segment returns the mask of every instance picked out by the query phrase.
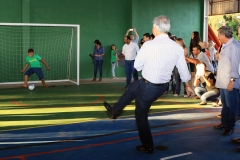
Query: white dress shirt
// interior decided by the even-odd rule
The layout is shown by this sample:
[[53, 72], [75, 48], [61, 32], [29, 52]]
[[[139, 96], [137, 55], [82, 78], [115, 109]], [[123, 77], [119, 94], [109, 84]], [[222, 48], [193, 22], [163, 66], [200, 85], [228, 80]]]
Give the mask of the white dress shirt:
[[201, 62], [205, 63], [206, 65], [206, 70], [211, 71], [213, 73], [214, 73], [214, 69], [211, 63], [210, 62], [210, 61], [205, 53], [201, 52], [199, 52], [201, 53], [197, 55], [196, 59], [197, 59]]
[[176, 66], [177, 67], [181, 78], [183, 82], [188, 82], [191, 78], [186, 62], [184, 54], [184, 49], [178, 44], [169, 38], [167, 34], [156, 36], [153, 40], [145, 42], [141, 48], [138, 52], [138, 54], [135, 60], [134, 66], [138, 71], [142, 70], [142, 75], [144, 78], [152, 83], [158, 84], [161, 83], [166, 83], [170, 81], [172, 73], [174, 66]]
[[123, 55], [124, 53], [125, 59], [126, 60], [135, 60], [136, 56], [136, 54], [139, 49], [138, 45], [134, 42], [130, 42], [129, 44], [124, 44], [122, 50]]

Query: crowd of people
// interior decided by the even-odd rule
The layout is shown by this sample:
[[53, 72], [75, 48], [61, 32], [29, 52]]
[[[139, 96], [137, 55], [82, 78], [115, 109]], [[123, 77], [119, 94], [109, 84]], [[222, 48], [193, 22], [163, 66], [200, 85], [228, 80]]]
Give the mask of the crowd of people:
[[[191, 73], [191, 81], [190, 85], [192, 89], [193, 88], [199, 86], [206, 89], [206, 85], [204, 85], [209, 83], [203, 82], [199, 84], [195, 85], [196, 69], [196, 64], [203, 62], [206, 66], [206, 71], [210, 71], [215, 77], [217, 68], [217, 60], [216, 56], [218, 51], [214, 47], [214, 43], [211, 39], [207, 42], [202, 42], [200, 36], [199, 32], [194, 31], [191, 36], [190, 44], [188, 49], [183, 39], [171, 34], [170, 32], [167, 32], [169, 38], [174, 41], [178, 44], [183, 47], [184, 51], [185, 59], [188, 64], [188, 69]], [[153, 40], [155, 37], [154, 35], [149, 33], [145, 33], [139, 43], [139, 36], [135, 27], [132, 29], [128, 29], [124, 38], [124, 44], [122, 48], [122, 52], [117, 56], [117, 49], [114, 43], [111, 47], [110, 59], [111, 63], [112, 78], [117, 79], [115, 72], [115, 68], [117, 63], [121, 58], [125, 57], [126, 86], [123, 88], [127, 88], [132, 81], [132, 76], [134, 81], [138, 80], [138, 71], [134, 68], [134, 64], [137, 54], [136, 54], [145, 42]], [[171, 79], [167, 84], [167, 90], [163, 93], [172, 93], [176, 96], [181, 96], [181, 88], [183, 85], [184, 89], [183, 88], [184, 93], [183, 96], [188, 98], [185, 87], [185, 83], [182, 84], [179, 72], [177, 67], [175, 66], [172, 72]], [[94, 65], [94, 77], [92, 81], [96, 81], [96, 76], [98, 69], [100, 74], [99, 81], [103, 80], [102, 79], [102, 66], [104, 53], [104, 49], [99, 40], [94, 40], [94, 53], [92, 54]], [[195, 91], [196, 96], [194, 97], [197, 99], [201, 99], [200, 105], [205, 105], [209, 99], [213, 102], [213, 106], [220, 106], [221, 104], [220, 98], [214, 99], [210, 96], [211, 94], [207, 93], [203, 95], [204, 93], [199, 94], [199, 91]], [[215, 86], [215, 81], [211, 85]], [[211, 90], [207, 90], [208, 93]], [[206, 97], [206, 95], [210, 95]]]
[[[237, 116], [240, 114], [240, 95], [239, 91], [240, 85], [240, 43], [233, 38], [233, 30], [228, 26], [223, 26], [218, 29], [218, 38], [222, 45], [218, 52], [214, 47], [214, 42], [210, 40], [206, 42], [201, 41], [199, 32], [194, 31], [191, 36], [191, 40], [188, 51], [183, 39], [176, 36], [172, 36], [169, 32], [170, 28], [170, 20], [165, 16], [157, 16], [153, 22], [152, 35], [148, 33], [144, 34], [138, 45], [136, 44], [139, 38], [135, 28], [134, 31], [136, 35], [136, 40], [133, 35], [128, 35], [131, 30], [128, 30], [124, 38], [125, 43], [123, 47], [122, 52], [116, 59], [118, 60], [125, 56], [125, 64], [127, 83], [125, 93], [121, 96], [117, 102], [112, 105], [106, 102], [103, 103], [110, 117], [114, 119], [121, 115], [122, 110], [135, 98], [135, 116], [141, 144], [135, 148], [139, 151], [152, 154], [154, 151], [153, 141], [148, 122], [148, 113], [152, 103], [162, 95], [169, 91], [170, 85], [175, 97], [180, 95], [181, 80], [184, 83], [184, 97], [193, 97], [201, 99], [200, 105], [206, 105], [208, 101], [213, 101], [215, 106], [222, 102], [221, 123], [213, 128], [223, 130], [222, 135], [228, 135], [233, 134]], [[137, 71], [141, 71], [141, 79], [136, 78]], [[232, 138], [231, 142], [240, 142], [240, 138]], [[133, 75], [135, 81], [131, 81]], [[238, 31], [240, 35], [240, 27]], [[240, 151], [240, 147], [237, 149]]]

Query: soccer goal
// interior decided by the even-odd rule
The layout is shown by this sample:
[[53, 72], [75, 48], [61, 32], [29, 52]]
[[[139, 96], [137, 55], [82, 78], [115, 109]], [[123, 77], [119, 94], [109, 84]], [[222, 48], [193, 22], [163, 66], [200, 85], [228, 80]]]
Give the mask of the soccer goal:
[[[46, 82], [70, 82], [79, 85], [80, 55], [79, 45], [80, 45], [80, 25], [56, 24], [43, 24], [21, 23], [0, 23], [0, 85], [9, 84], [18, 84], [23, 83], [24, 74], [20, 72], [26, 63], [25, 60], [29, 48], [33, 48], [35, 53], [42, 57], [47, 62], [50, 67], [50, 71], [48, 71], [42, 63], [42, 68], [43, 72]], [[29, 82], [35, 83], [40, 82], [35, 74], [30, 77]]]

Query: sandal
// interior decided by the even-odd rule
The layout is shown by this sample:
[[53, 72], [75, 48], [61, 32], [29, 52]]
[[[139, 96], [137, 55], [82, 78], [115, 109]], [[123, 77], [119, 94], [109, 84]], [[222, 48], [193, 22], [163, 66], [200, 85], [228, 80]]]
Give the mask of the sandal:
[[218, 102], [213, 102], [212, 105], [214, 107], [218, 107], [219, 106]]
[[207, 105], [207, 102], [200, 102], [199, 105]]

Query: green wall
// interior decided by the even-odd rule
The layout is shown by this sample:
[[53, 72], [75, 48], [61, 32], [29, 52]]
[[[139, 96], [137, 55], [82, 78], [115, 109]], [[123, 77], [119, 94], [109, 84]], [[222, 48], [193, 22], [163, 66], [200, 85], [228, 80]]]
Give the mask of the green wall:
[[[94, 0], [0, 0], [0, 22], [13, 22], [17, 23], [21, 22], [38, 23], [63, 24], [80, 24], [80, 78], [93, 78], [93, 65], [91, 60], [88, 55], [92, 52], [94, 45], [93, 43], [95, 39], [99, 39], [105, 48], [105, 54], [103, 68], [103, 77], [111, 77], [110, 50], [110, 44], [117, 44], [117, 48], [121, 49], [123, 44], [123, 37], [125, 34], [127, 29], [136, 27], [140, 37], [141, 38], [144, 33], [151, 32], [153, 18], [159, 15], [165, 15], [169, 17], [171, 21], [171, 32], [179, 37], [183, 37], [188, 46], [192, 30], [196, 30], [202, 33], [203, 21], [203, 0], [119, 0], [102, 0], [98, 1]], [[120, 77], [125, 75], [124, 67], [117, 67], [116, 71], [116, 75]]]
[[22, 4], [21, 0], [0, 0], [0, 22], [3, 22], [18, 23], [22, 22], [22, 17], [20, 16], [22, 16], [21, 12], [22, 14]]
[[[99, 1], [93, 0], [30, 0], [30, 17], [31, 23], [39, 23], [72, 24], [80, 24], [80, 78], [93, 78], [93, 65], [91, 60], [88, 55], [93, 52], [94, 43], [93, 43], [95, 39], [99, 39], [102, 43], [105, 48], [105, 54], [103, 68], [103, 77], [111, 77], [110, 50], [110, 45], [114, 43], [119, 48], [121, 48], [123, 44], [123, 37], [127, 29], [131, 23], [131, 3], [129, 6], [129, 0], [103, 0]], [[118, 66], [116, 74], [124, 76], [124, 68]]]
[[204, 0], [148, 0], [150, 1], [142, 0], [133, 0], [132, 6], [133, 6], [132, 12], [133, 26], [136, 26], [141, 35], [147, 32], [151, 33], [152, 27], [153, 18], [159, 15], [163, 15], [167, 16], [170, 20], [171, 24], [171, 28], [170, 32], [178, 37], [183, 38], [187, 46], [189, 46], [192, 31], [199, 31], [202, 36], [203, 24], [203, 12]]

